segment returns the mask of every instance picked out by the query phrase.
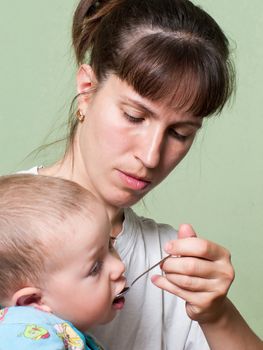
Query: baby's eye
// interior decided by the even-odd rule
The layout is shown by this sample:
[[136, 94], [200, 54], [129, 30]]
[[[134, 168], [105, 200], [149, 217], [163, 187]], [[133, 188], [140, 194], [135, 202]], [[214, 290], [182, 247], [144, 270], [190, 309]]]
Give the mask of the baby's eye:
[[109, 244], [109, 250], [110, 254], [111, 254], [119, 259], [120, 259], [120, 257], [115, 247], [114, 248], [114, 243], [116, 239], [115, 237], [110, 237]]
[[97, 261], [93, 266], [90, 271], [88, 275], [89, 276], [95, 276], [99, 274], [101, 270], [103, 265], [103, 261]]
[[109, 242], [109, 251], [114, 251], [115, 250], [114, 245], [114, 243], [116, 239], [115, 237], [110, 237]]

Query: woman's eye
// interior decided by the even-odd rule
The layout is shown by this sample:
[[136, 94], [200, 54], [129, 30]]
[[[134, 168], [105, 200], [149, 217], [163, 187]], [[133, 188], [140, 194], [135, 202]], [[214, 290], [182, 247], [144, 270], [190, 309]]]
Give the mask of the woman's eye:
[[182, 142], [186, 141], [188, 138], [192, 136], [193, 135], [185, 135], [178, 133], [175, 129], [171, 129], [170, 132], [171, 136]]
[[132, 122], [133, 123], [139, 123], [143, 121], [144, 119], [142, 117], [138, 117], [132, 116], [129, 114], [125, 112], [124, 111], [124, 115], [128, 121]]
[[95, 276], [99, 274], [101, 270], [103, 265], [103, 261], [97, 261], [93, 266], [90, 271], [88, 275], [89, 276]]

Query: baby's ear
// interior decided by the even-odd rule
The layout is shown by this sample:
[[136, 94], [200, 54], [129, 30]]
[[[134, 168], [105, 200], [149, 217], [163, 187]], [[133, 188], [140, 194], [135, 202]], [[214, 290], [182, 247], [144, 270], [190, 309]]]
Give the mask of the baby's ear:
[[12, 302], [12, 306], [32, 306], [37, 308], [43, 311], [50, 312], [51, 312], [51, 310], [47, 305], [43, 304], [42, 299], [42, 293], [40, 289], [35, 287], [24, 287], [26, 288], [22, 288], [13, 294], [11, 304]]

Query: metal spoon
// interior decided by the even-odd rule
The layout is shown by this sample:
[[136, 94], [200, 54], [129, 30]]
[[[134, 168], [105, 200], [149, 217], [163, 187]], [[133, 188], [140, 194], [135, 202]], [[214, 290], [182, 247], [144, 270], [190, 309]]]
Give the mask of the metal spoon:
[[168, 255], [155, 264], [153, 265], [145, 271], [132, 281], [132, 283], [128, 286], [124, 287], [124, 288], [115, 298], [115, 300], [123, 297], [131, 288], [139, 279], [151, 270], [156, 267], [160, 264], [164, 262], [167, 258], [171, 257], [171, 254]]

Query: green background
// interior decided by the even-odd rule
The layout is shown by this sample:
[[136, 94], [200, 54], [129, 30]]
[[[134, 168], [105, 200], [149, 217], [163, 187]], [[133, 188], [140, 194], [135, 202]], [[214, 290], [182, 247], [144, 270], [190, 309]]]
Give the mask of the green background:
[[[221, 116], [210, 119], [205, 124], [188, 156], [170, 177], [145, 200], [146, 207], [139, 203], [137, 210], [144, 215], [153, 217], [159, 221], [169, 223], [176, 227], [183, 222], [191, 223], [200, 235], [227, 247], [232, 252], [232, 259], [236, 272], [236, 279], [230, 290], [230, 296], [251, 327], [259, 335], [263, 337], [263, 197], [263, 88], [263, 42], [262, 38], [263, 22], [263, 0], [230, 0], [202, 0], [194, 1], [208, 11], [224, 29], [231, 41], [238, 76], [236, 97], [231, 106], [225, 109]], [[75, 91], [74, 77], [76, 68], [70, 42], [70, 28], [72, 14], [76, 1], [68, 0], [37, 1], [39, 0], [15, 1], [1, 0], [0, 15], [0, 38], [1, 42], [0, 69], [0, 174], [8, 173], [37, 164], [48, 162], [49, 156], [42, 153], [37, 160], [32, 157], [23, 160], [31, 151], [47, 141], [46, 136], [51, 134], [51, 140], [59, 137], [63, 124], [67, 117], [70, 103]]]

